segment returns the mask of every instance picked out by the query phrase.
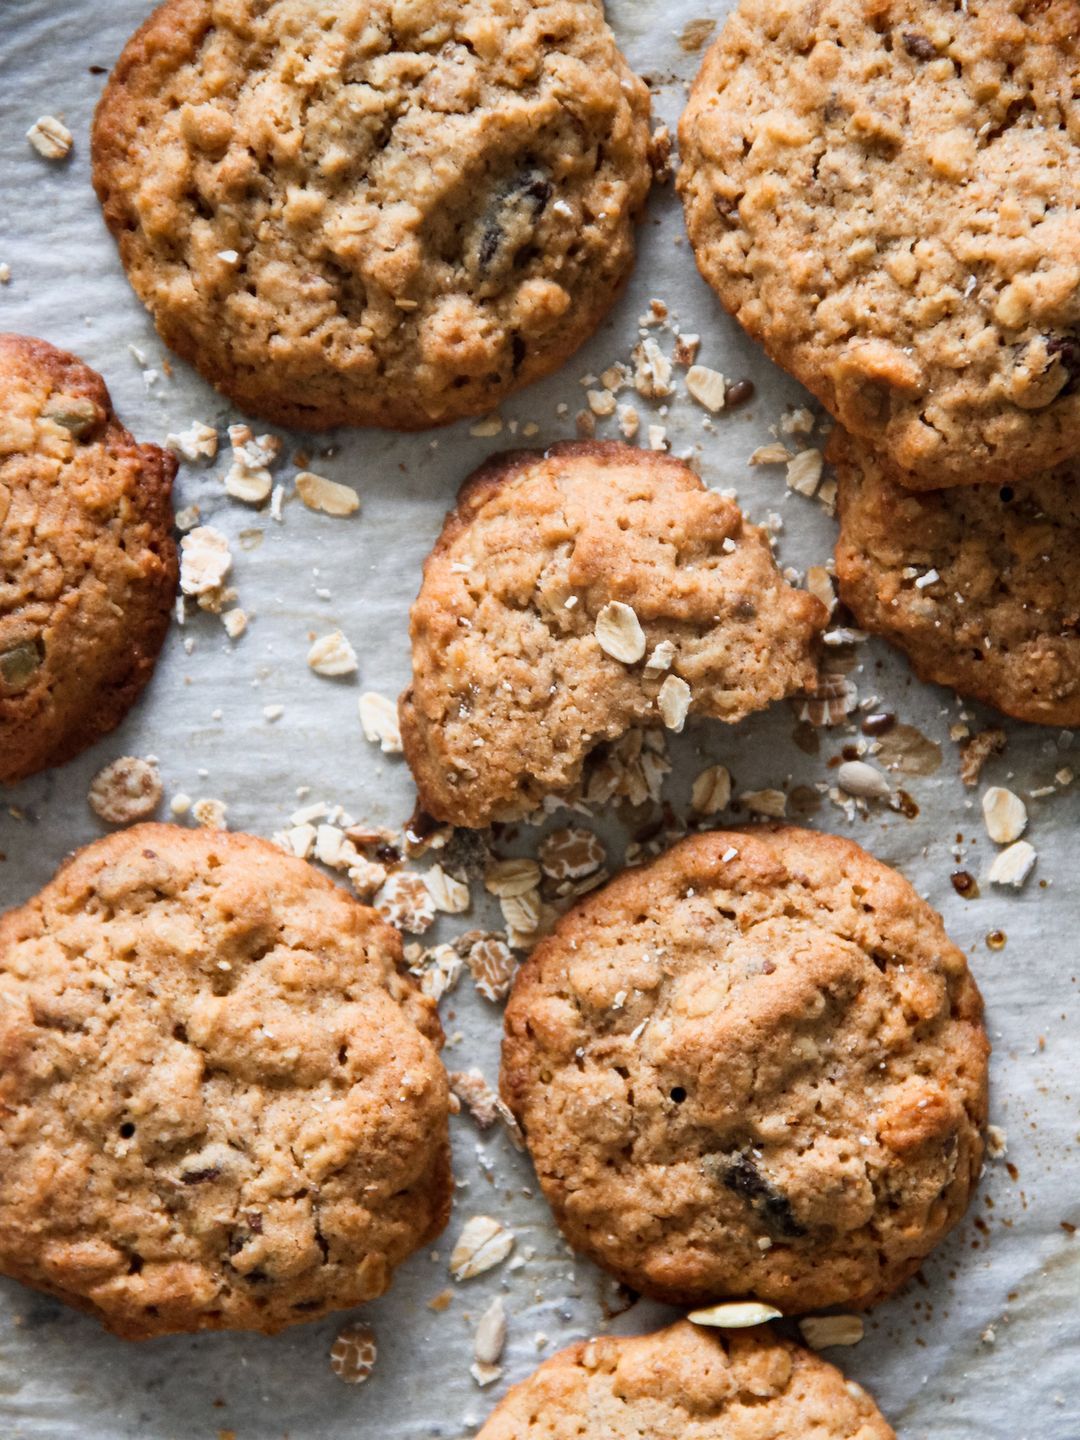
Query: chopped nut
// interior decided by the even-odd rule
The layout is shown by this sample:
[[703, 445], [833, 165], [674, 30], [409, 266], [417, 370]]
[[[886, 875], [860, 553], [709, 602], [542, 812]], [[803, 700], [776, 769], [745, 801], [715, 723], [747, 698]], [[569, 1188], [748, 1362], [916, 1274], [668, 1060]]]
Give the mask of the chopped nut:
[[359, 1384], [365, 1382], [373, 1371], [377, 1356], [376, 1334], [368, 1324], [354, 1323], [344, 1327], [336, 1336], [330, 1352], [330, 1364], [335, 1375], [347, 1384]]
[[231, 568], [232, 558], [227, 537], [211, 526], [198, 526], [182, 537], [180, 544], [181, 550], [180, 586], [184, 594], [198, 596], [208, 594], [219, 588]]
[[806, 1343], [811, 1349], [818, 1350], [835, 1346], [853, 1346], [864, 1338], [865, 1329], [863, 1320], [856, 1314], [809, 1316], [799, 1320], [799, 1327]]
[[449, 1077], [450, 1089], [468, 1109], [473, 1119], [482, 1130], [487, 1129], [499, 1118], [497, 1093], [478, 1069], [466, 1071], [450, 1072]]
[[565, 827], [551, 832], [542, 842], [539, 848], [540, 864], [545, 875], [558, 881], [583, 879], [600, 869], [606, 858], [605, 848], [597, 836], [590, 830], [583, 827]]
[[512, 951], [506, 942], [496, 936], [489, 936], [476, 941], [468, 951], [467, 962], [476, 988], [483, 997], [496, 1003], [504, 999], [508, 993], [516, 966]]
[[542, 874], [538, 862], [526, 857], [496, 860], [485, 870], [484, 881], [485, 889], [491, 894], [500, 898], [518, 896], [533, 890], [538, 886]]
[[307, 664], [315, 673], [325, 677], [340, 677], [356, 672], [358, 665], [357, 656], [351, 644], [339, 630], [317, 639], [310, 647], [307, 657]]
[[606, 417], [614, 414], [616, 407], [615, 395], [609, 390], [589, 390], [586, 397], [591, 411], [595, 416]]
[[688, 1319], [695, 1324], [720, 1328], [747, 1328], [774, 1319], [781, 1318], [781, 1312], [773, 1307], [759, 1302], [748, 1301], [744, 1302], [727, 1302], [689, 1312]]
[[410, 933], [417, 934], [424, 933], [434, 921], [436, 910], [431, 893], [423, 877], [413, 872], [403, 870], [389, 875], [376, 901], [376, 909], [391, 924]]
[[785, 816], [787, 799], [782, 791], [770, 788], [756, 791], [745, 792], [739, 796], [740, 800], [751, 812], [774, 818], [781, 818]]
[[108, 824], [127, 825], [150, 818], [162, 799], [163, 790], [158, 768], [151, 762], [137, 757], [123, 756], [107, 765], [97, 773], [91, 782], [88, 793], [88, 803], [96, 815]]
[[675, 657], [676, 650], [673, 642], [665, 640], [658, 643], [646, 660], [645, 669], [645, 674], [658, 674], [670, 669]]
[[218, 448], [218, 433], [215, 428], [194, 420], [187, 429], [166, 435], [165, 444], [166, 448], [178, 454], [191, 464], [203, 459], [212, 459], [216, 456]]
[[700, 404], [713, 414], [724, 408], [726, 392], [726, 381], [721, 372], [701, 365], [691, 365], [686, 376], [686, 387], [690, 395]]
[[986, 828], [990, 838], [996, 843], [1007, 844], [1018, 839], [1023, 833], [1027, 824], [1027, 812], [1023, 801], [1007, 788], [997, 786], [987, 788], [982, 798], [982, 807]]
[[403, 748], [396, 703], [377, 692], [365, 692], [359, 698], [359, 715], [365, 738], [372, 743], [378, 743], [384, 753], [400, 754]]
[[843, 762], [837, 770], [837, 785], [847, 794], [866, 799], [888, 799], [891, 794], [891, 788], [887, 777], [872, 765], [857, 760]]
[[298, 473], [295, 478], [295, 487], [303, 503], [310, 509], [338, 517], [350, 516], [360, 509], [359, 497], [352, 488], [305, 470]]
[[452, 1277], [459, 1281], [472, 1278], [503, 1262], [514, 1249], [515, 1239], [513, 1232], [492, 1217], [480, 1215], [470, 1218], [466, 1223], [451, 1253], [449, 1267]]
[[507, 1321], [504, 1304], [501, 1297], [496, 1297], [482, 1316], [477, 1325], [474, 1338], [474, 1354], [476, 1361], [483, 1365], [490, 1366], [496, 1365], [502, 1353], [505, 1344], [507, 1332]]
[[1019, 840], [997, 854], [990, 867], [987, 878], [991, 884], [1011, 886], [1018, 889], [1023, 886], [1037, 860], [1037, 853], [1032, 845], [1027, 841]]
[[469, 909], [471, 902], [469, 887], [446, 872], [437, 863], [426, 872], [424, 879], [437, 911], [448, 914], [463, 914]]
[[731, 775], [724, 765], [716, 764], [705, 769], [699, 773], [693, 784], [691, 798], [692, 808], [701, 815], [714, 815], [725, 809], [730, 800], [732, 786]]
[[638, 392], [646, 398], [661, 398], [672, 394], [671, 374], [672, 362], [664, 355], [655, 339], [650, 337], [641, 342], [631, 353], [635, 365], [634, 384]]
[[304, 823], [286, 829], [281, 838], [286, 846], [297, 858], [308, 859], [313, 851], [316, 840], [317, 832], [315, 826], [309, 823]]
[[600, 610], [595, 623], [594, 632], [601, 649], [613, 658], [625, 664], [633, 664], [642, 659], [646, 648], [646, 637], [635, 612], [629, 605], [618, 601], [611, 601]]
[[661, 687], [657, 697], [657, 705], [666, 727], [676, 733], [682, 732], [692, 699], [690, 687], [684, 679], [675, 675], [668, 675]]
[[667, 451], [668, 445], [666, 426], [659, 424], [650, 424], [647, 428], [647, 440], [649, 449], [655, 452]]
[[207, 798], [202, 798], [195, 801], [191, 808], [191, 813], [199, 828], [221, 830], [227, 829], [226, 818], [227, 806], [219, 800]]
[[58, 119], [51, 115], [42, 115], [30, 128], [26, 133], [26, 137], [35, 150], [44, 158], [53, 161], [61, 160], [67, 157], [73, 147], [73, 136], [66, 126]]
[[811, 497], [816, 493], [822, 477], [823, 457], [820, 450], [813, 448], [797, 453], [787, 464], [787, 484], [789, 488], [804, 496]]

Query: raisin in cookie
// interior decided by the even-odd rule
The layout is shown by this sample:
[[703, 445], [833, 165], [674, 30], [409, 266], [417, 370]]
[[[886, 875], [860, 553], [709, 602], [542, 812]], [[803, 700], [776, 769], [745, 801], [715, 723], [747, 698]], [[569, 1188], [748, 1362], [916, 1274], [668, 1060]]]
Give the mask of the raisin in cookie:
[[919, 678], [952, 687], [1021, 720], [1059, 726], [1080, 725], [1080, 461], [1066, 462], [1024, 482], [911, 493], [883, 468], [873, 447], [837, 430], [828, 451], [837, 468], [840, 533], [835, 553], [840, 593], [862, 627], [886, 637], [907, 653]]
[[599, 4], [565, 0], [351, 0], [322, 8], [300, 0], [167, 0], [130, 40], [105, 90], [93, 128], [94, 181], [131, 282], [167, 343], [245, 410], [310, 429], [353, 423], [415, 429], [486, 411], [512, 390], [554, 370], [592, 333], [620, 290], [633, 264], [634, 232], [650, 184], [648, 93], [618, 52]]
[[647, 867], [629, 871], [577, 905], [535, 949], [517, 976], [505, 1019], [501, 1092], [523, 1128], [544, 1191], [569, 1242], [634, 1289], [672, 1304], [751, 1295], [793, 1313], [835, 1304], [868, 1306], [897, 1288], [964, 1213], [982, 1162], [989, 1050], [978, 989], [937, 915], [901, 876], [845, 839], [794, 828], [780, 827], [692, 836]]
[[1074, 93], [1080, 62], [1080, 2], [1071, 0], [972, 0], [935, 6], [919, 0], [743, 0], [705, 60], [679, 129], [683, 161], [679, 182], [698, 265], [727, 308], [851, 430], [886, 450], [905, 483], [920, 488], [1030, 476], [1080, 451], [1080, 111]]
[[413, 681], [400, 703], [402, 738], [424, 810], [443, 821], [475, 827], [526, 813], [550, 793], [565, 795], [579, 781], [588, 752], [638, 726], [681, 725], [685, 711], [734, 722], [775, 700], [816, 683], [813, 644], [827, 617], [819, 601], [784, 584], [765, 535], [679, 460], [615, 443], [568, 442], [544, 452], [516, 452], [496, 457], [468, 479], [425, 566], [423, 583], [411, 615]]
[[398, 933], [303, 862], [249, 836], [143, 824], [81, 850], [35, 898], [0, 922], [0, 1271], [92, 1313], [125, 1339], [217, 1327], [272, 1331], [381, 1295], [398, 1263], [442, 1230], [450, 1205], [447, 1080], [436, 1050], [442, 1036], [432, 1007], [403, 975]]
[[765, 1327], [739, 1331], [709, 1331], [683, 1321], [664, 1330], [643, 1336], [600, 1338], [579, 1343], [553, 1357], [506, 1395], [479, 1434], [478, 1440], [641, 1440], [645, 1437], [683, 1437], [687, 1440], [840, 1440], [895, 1440], [895, 1434], [866, 1392], [817, 1355], [772, 1334]]
[[10, 783], [73, 757], [118, 725], [150, 678], [167, 629], [178, 573], [172, 530], [171, 486], [176, 467], [174, 458], [154, 445], [139, 445], [114, 415], [104, 381], [75, 357], [39, 340], [4, 333], [0, 338], [0, 783]]

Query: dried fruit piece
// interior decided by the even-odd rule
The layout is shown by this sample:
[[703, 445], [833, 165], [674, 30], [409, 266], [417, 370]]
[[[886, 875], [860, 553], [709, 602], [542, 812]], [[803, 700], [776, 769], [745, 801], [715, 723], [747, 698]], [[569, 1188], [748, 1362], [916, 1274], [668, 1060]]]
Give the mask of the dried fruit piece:
[[605, 605], [597, 615], [594, 632], [601, 649], [611, 657], [625, 664], [634, 664], [644, 656], [646, 645], [646, 637], [635, 612], [629, 605], [618, 601], [612, 601]]
[[449, 1267], [452, 1277], [458, 1281], [473, 1278], [506, 1260], [514, 1248], [515, 1238], [514, 1233], [491, 1216], [473, 1216], [467, 1221], [451, 1253]]
[[41, 665], [43, 657], [39, 642], [24, 642], [0, 653], [0, 683], [10, 693], [20, 693], [28, 687]]
[[372, 1373], [377, 1357], [377, 1345], [374, 1330], [367, 1324], [355, 1323], [346, 1326], [340, 1331], [335, 1339], [330, 1352], [331, 1369], [344, 1383], [357, 1384], [365, 1382]]
[[727, 1302], [689, 1312], [688, 1318], [692, 1323], [709, 1327], [738, 1329], [751, 1327], [775, 1319], [782, 1318], [782, 1313], [773, 1307], [759, 1302], [748, 1301], [744, 1302]]
[[123, 756], [110, 763], [97, 773], [91, 782], [88, 793], [88, 803], [96, 815], [108, 824], [127, 825], [149, 818], [160, 803], [163, 791], [160, 775], [155, 764], [142, 758]]

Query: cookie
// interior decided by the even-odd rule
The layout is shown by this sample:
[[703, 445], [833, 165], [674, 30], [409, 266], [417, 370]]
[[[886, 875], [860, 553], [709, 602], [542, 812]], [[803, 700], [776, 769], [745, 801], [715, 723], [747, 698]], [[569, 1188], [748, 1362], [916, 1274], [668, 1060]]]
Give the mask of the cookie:
[[487, 411], [513, 390], [556, 369], [596, 329], [633, 267], [634, 233], [650, 183], [648, 92], [621, 57], [598, 4], [556, 0], [349, 0], [321, 9], [302, 0], [167, 0], [129, 41], [105, 89], [93, 128], [94, 182], [129, 278], [166, 342], [244, 410], [311, 430], [346, 424], [419, 429]]
[[268, 1332], [382, 1295], [396, 1265], [443, 1229], [450, 1206], [447, 1079], [436, 1050], [442, 1036], [433, 1007], [404, 975], [399, 934], [303, 862], [249, 836], [148, 824], [114, 834], [79, 852], [35, 898], [0, 922], [0, 1271], [92, 1313], [112, 1332], [130, 1339], [201, 1329], [252, 1329]]
[[11, 783], [71, 758], [117, 727], [148, 682], [166, 633], [178, 577], [177, 555], [172, 533], [171, 487], [177, 461], [154, 445], [139, 445], [115, 416], [103, 379], [76, 358], [40, 340], [0, 333], [0, 783]]
[[608, 1336], [578, 1343], [554, 1356], [506, 1395], [480, 1432], [477, 1440], [640, 1440], [645, 1437], [691, 1437], [698, 1440], [798, 1440], [813, 1435], [816, 1440], [895, 1440], [894, 1432], [865, 1391], [824, 1359], [760, 1327], [739, 1331], [702, 1329], [684, 1320], [664, 1330], [643, 1336]]
[[767, 536], [679, 460], [617, 443], [569, 442], [540, 451], [497, 455], [466, 482], [425, 565], [423, 583], [411, 613], [413, 680], [400, 702], [401, 735], [423, 809], [440, 820], [475, 827], [524, 814], [551, 793], [564, 796], [578, 784], [589, 752], [637, 727], [681, 726], [684, 711], [735, 722], [772, 701], [815, 685], [814, 641], [828, 618], [819, 600], [785, 585], [773, 560]]
[[840, 593], [861, 627], [886, 637], [906, 653], [920, 678], [952, 687], [1021, 720], [1058, 726], [1080, 725], [1080, 461], [1066, 462], [1024, 482], [913, 493], [896, 483], [872, 447], [836, 430], [828, 451], [837, 468], [840, 529], [835, 558]]
[[646, 867], [625, 872], [568, 913], [520, 969], [505, 1015], [502, 1094], [522, 1126], [546, 1197], [568, 1241], [633, 1289], [671, 1304], [751, 1296], [793, 1313], [834, 1305], [867, 1307], [899, 1287], [965, 1211], [981, 1166], [987, 1101], [987, 1042], [979, 994], [961, 951], [949, 941], [940, 918], [901, 876], [847, 840], [789, 826], [691, 836]]
[[919, 488], [978, 482], [1007, 483], [1037, 474], [1080, 451], [1080, 120], [1074, 92], [1080, 61], [1079, 0], [971, 0], [937, 7], [913, 0], [742, 0], [704, 61], [680, 126], [680, 187], [697, 265], [729, 311], [849, 429], [888, 454], [905, 484]]

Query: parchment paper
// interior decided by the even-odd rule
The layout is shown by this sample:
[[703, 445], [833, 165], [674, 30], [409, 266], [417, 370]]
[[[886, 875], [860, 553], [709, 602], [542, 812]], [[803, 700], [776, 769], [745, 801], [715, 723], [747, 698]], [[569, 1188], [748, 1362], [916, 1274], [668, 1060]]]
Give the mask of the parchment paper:
[[[905, 1440], [1075, 1440], [1080, 1434], [1080, 1243], [1062, 1225], [1080, 1222], [1077, 1153], [1077, 786], [1031, 799], [1066, 764], [1080, 771], [1080, 746], [1060, 732], [1008, 724], [1008, 752], [986, 769], [984, 783], [1006, 783], [1027, 799], [1039, 866], [1022, 893], [991, 891], [965, 903], [949, 884], [959, 835], [967, 869], [980, 877], [992, 856], [974, 792], [961, 786], [949, 728], [964, 712], [973, 731], [997, 718], [916, 681], [888, 647], [871, 642], [858, 648], [857, 686], [942, 746], [943, 764], [933, 776], [901, 778], [920, 808], [914, 821], [882, 808], [852, 822], [827, 800], [809, 823], [854, 837], [905, 873], [944, 914], [951, 933], [968, 952], [986, 997], [994, 1046], [992, 1119], [1008, 1132], [1008, 1162], [991, 1162], [967, 1220], [904, 1293], [871, 1314], [864, 1343], [829, 1355], [872, 1391]], [[121, 753], [158, 756], [167, 791], [227, 802], [230, 827], [270, 835], [298, 805], [298, 786], [372, 822], [399, 825], [411, 811], [412, 789], [403, 763], [364, 743], [355, 708], [362, 688], [395, 695], [408, 676], [406, 617], [424, 556], [459, 483], [482, 458], [520, 438], [473, 439], [465, 425], [413, 437], [357, 431], [312, 439], [286, 434], [286, 456], [304, 444], [317, 471], [357, 487], [361, 515], [336, 520], [288, 503], [282, 524], [223, 495], [227, 449], [207, 472], [183, 466], [176, 496], [232, 538], [239, 603], [253, 616], [248, 634], [232, 645], [215, 617], [199, 613], [171, 633], [154, 683], [122, 729], [77, 762], [9, 791], [0, 819], [0, 903], [18, 904], [47, 881], [66, 852], [103, 832], [85, 803], [89, 778]], [[528, 1163], [499, 1131], [482, 1136], [465, 1116], [453, 1122], [458, 1198], [450, 1228], [433, 1255], [420, 1254], [399, 1272], [389, 1295], [363, 1313], [376, 1327], [380, 1355], [371, 1381], [354, 1390], [332, 1376], [326, 1355], [344, 1316], [294, 1328], [276, 1339], [218, 1333], [130, 1345], [105, 1335], [94, 1321], [10, 1282], [0, 1282], [0, 1436], [63, 1440], [212, 1440], [223, 1431], [245, 1440], [468, 1436], [501, 1394], [556, 1348], [609, 1325], [620, 1333], [651, 1329], [672, 1314], [644, 1302], [606, 1321], [607, 1285], [589, 1263], [569, 1257], [538, 1194]], [[149, 7], [145, 0], [7, 0], [0, 8], [0, 257], [13, 274], [0, 293], [0, 327], [39, 335], [77, 352], [106, 377], [121, 416], [140, 438], [158, 440], [195, 418], [223, 426], [240, 417], [178, 360], [163, 373], [164, 350], [126, 282], [89, 186], [88, 123], [103, 80], [88, 67], [110, 65]], [[835, 526], [816, 502], [785, 493], [783, 470], [746, 467], [785, 409], [806, 399], [730, 322], [696, 274], [671, 187], [655, 193], [632, 286], [600, 334], [556, 376], [505, 403], [502, 418], [537, 422], [536, 446], [570, 436], [585, 395], [578, 378], [628, 356], [650, 296], [664, 299], [684, 330], [702, 334], [701, 361], [757, 384], [757, 400], [703, 428], [703, 411], [680, 391], [665, 417], [674, 452], [695, 452], [708, 483], [735, 488], [751, 519], [781, 515], [780, 561], [801, 571], [829, 556]], [[679, 762], [665, 793], [683, 814], [692, 777], [709, 759], [729, 765], [739, 790], [820, 782], [852, 731], [825, 731], [816, 758], [792, 744], [793, 712], [785, 705], [734, 729], [702, 723], [671, 744]], [[729, 8], [696, 0], [611, 0], [609, 16], [633, 65], [653, 82], [656, 112], [674, 125], [699, 58], [676, 40], [688, 21]], [[459, 1287], [443, 1315], [425, 1303], [450, 1283], [445, 1259], [466, 1217], [491, 1212], [514, 1226], [523, 1267], [501, 1267]], [[443, 1005], [450, 1069], [477, 1065], [496, 1080], [500, 1015], [466, 980]], [[503, 1380], [482, 1392], [468, 1374], [475, 1320], [500, 1292], [511, 1317]], [[303, 663], [310, 636], [340, 626], [360, 653], [361, 675], [352, 683], [318, 679]], [[77, 138], [70, 162], [52, 166], [33, 153], [23, 133], [42, 112], [63, 116]], [[482, 910], [428, 934], [428, 942], [486, 920]], [[617, 860], [626, 837], [609, 817], [603, 826]], [[999, 953], [984, 943], [994, 929], [1009, 937]], [[285, 706], [276, 724], [263, 719], [263, 706]], [[632, 396], [646, 422], [655, 407]]]

